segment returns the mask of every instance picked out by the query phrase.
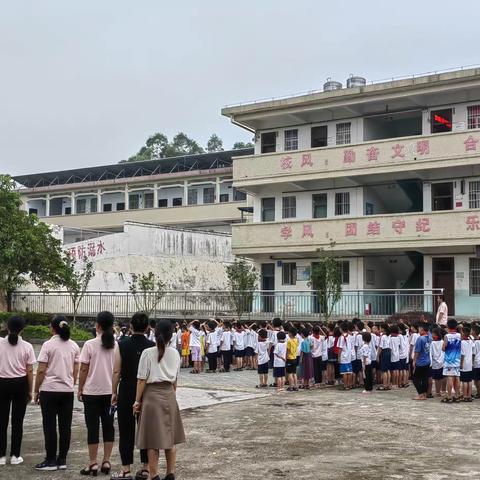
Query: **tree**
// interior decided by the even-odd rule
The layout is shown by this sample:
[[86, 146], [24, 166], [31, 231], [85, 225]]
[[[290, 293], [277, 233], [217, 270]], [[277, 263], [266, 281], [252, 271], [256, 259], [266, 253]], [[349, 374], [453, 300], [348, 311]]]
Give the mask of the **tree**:
[[251, 142], [243, 142], [239, 141], [241, 142], [235, 142], [233, 146], [233, 149], [236, 150], [241, 149], [254, 148], [254, 144]]
[[214, 132], [209, 139], [207, 143], [207, 152], [214, 152], [223, 151], [223, 142]]
[[7, 303], [7, 309], [11, 312], [13, 292], [23, 285], [27, 284], [29, 279], [40, 288], [53, 288], [62, 285], [66, 274], [66, 266], [63, 260], [61, 245], [61, 241], [52, 234], [51, 227], [39, 221], [37, 215], [31, 215], [20, 209], [21, 203], [20, 195], [15, 189], [15, 183], [9, 175], [0, 175], [0, 289], [5, 295]]
[[132, 274], [132, 278], [129, 285], [129, 289], [133, 296], [136, 306], [138, 310], [145, 313], [150, 316], [155, 310], [157, 306], [165, 294], [166, 287], [164, 282], [152, 272], [149, 272], [138, 275], [136, 274]]
[[67, 254], [66, 253], [64, 260], [67, 267], [63, 285], [68, 292], [72, 302], [73, 308], [73, 324], [75, 327], [77, 313], [79, 305], [87, 290], [91, 279], [93, 278], [95, 274], [93, 264], [90, 260], [84, 259], [81, 260], [82, 263], [78, 263], [74, 258]]
[[318, 262], [313, 263], [309, 285], [315, 292], [320, 307], [319, 312], [321, 316], [322, 312], [326, 323], [330, 319], [335, 306], [341, 298], [342, 291], [341, 284], [342, 286], [341, 271], [338, 261], [330, 254], [321, 250]]
[[250, 310], [253, 299], [254, 292], [257, 287], [258, 274], [256, 268], [252, 265], [248, 263], [243, 259], [236, 259], [234, 263], [227, 266], [226, 269], [230, 300], [235, 311], [239, 322], [246, 311]]

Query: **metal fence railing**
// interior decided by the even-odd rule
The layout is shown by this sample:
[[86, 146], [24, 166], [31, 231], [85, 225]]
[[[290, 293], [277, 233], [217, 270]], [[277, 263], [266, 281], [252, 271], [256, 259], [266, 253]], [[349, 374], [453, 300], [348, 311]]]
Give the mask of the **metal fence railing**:
[[[343, 291], [340, 300], [333, 306], [322, 305], [316, 293], [311, 291], [257, 291], [245, 293], [212, 290], [208, 291], [166, 291], [152, 312], [152, 317], [191, 318], [207, 318], [213, 316], [236, 317], [238, 310], [235, 305], [240, 304], [243, 311], [242, 319], [268, 319], [276, 316], [286, 319], [321, 319], [325, 310], [331, 310], [333, 317], [385, 317], [396, 313], [417, 312], [433, 312], [435, 307], [435, 296], [443, 292], [443, 289], [399, 290], [353, 290]], [[126, 291], [118, 292], [92, 292], [85, 294], [78, 307], [77, 316], [94, 317], [99, 311], [108, 310], [117, 316], [126, 318], [142, 308], [143, 304], [139, 296]], [[68, 315], [73, 315], [73, 305], [68, 293], [60, 291], [51, 292], [29, 291], [19, 291], [13, 295], [13, 306], [16, 311], [28, 311], [42, 313], [62, 313]], [[147, 295], [147, 302], [153, 299]]]

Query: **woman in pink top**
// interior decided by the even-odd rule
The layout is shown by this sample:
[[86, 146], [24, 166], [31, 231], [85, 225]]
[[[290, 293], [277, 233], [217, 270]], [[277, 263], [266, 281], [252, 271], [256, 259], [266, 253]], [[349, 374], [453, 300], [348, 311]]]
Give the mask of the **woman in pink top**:
[[23, 424], [27, 403], [32, 400], [33, 367], [36, 362], [33, 348], [31, 344], [23, 340], [20, 335], [25, 326], [25, 320], [18, 316], [13, 316], [7, 321], [8, 338], [0, 338], [0, 465], [6, 465], [7, 430], [11, 408], [12, 410], [11, 454], [11, 464], [16, 465], [22, 463], [24, 459], [20, 456], [23, 433]]
[[[63, 470], [67, 468], [66, 459], [70, 444], [74, 394], [74, 387], [78, 374], [80, 349], [76, 343], [70, 339], [70, 328], [64, 316], [56, 315], [52, 317], [50, 325], [52, 338], [43, 344], [38, 359], [38, 366], [34, 392], [35, 402], [40, 403], [42, 414], [46, 453], [44, 461], [35, 466], [37, 470], [46, 471]], [[59, 454], [57, 458], [57, 416], [59, 435], [58, 450]]]
[[87, 441], [90, 461], [88, 467], [80, 471], [81, 475], [89, 475], [96, 476], [99, 469], [97, 458], [99, 441], [99, 423], [102, 423], [104, 450], [104, 455], [100, 470], [103, 474], [108, 475], [111, 469], [110, 458], [113, 447], [114, 437], [114, 417], [111, 408], [112, 382], [116, 345], [113, 331], [114, 317], [110, 312], [101, 312], [97, 315], [96, 326], [97, 338], [85, 342], [80, 357], [80, 370], [78, 394], [78, 400], [84, 403], [84, 412], [88, 435]]

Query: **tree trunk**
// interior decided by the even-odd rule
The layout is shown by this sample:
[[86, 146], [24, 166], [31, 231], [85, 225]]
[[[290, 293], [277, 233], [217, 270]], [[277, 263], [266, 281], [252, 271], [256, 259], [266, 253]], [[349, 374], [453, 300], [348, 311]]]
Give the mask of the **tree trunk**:
[[11, 312], [12, 311], [13, 293], [12, 291], [7, 291], [6, 294], [7, 312]]

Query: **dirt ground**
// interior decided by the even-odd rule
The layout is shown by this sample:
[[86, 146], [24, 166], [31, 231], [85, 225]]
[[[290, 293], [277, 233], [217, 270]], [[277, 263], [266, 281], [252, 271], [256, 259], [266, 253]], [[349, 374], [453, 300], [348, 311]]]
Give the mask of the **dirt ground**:
[[[264, 396], [255, 396], [255, 375], [250, 372], [225, 374], [220, 376], [183, 376], [184, 383], [197, 388], [199, 396], [204, 393], [206, 383], [211, 385], [210, 397], [217, 403], [206, 406], [188, 407], [188, 399], [192, 399], [191, 388], [179, 393], [184, 406], [183, 417], [188, 442], [178, 450], [177, 478], [181, 480], [234, 479], [301, 479], [328, 480], [414, 479], [435, 480], [480, 478], [480, 400], [469, 404], [440, 404], [438, 399], [422, 402], [412, 402], [413, 388], [390, 392], [376, 392], [370, 396], [361, 395], [359, 390], [344, 392], [334, 388], [297, 393], [276, 394], [270, 391]], [[63, 479], [80, 478], [78, 473], [86, 459], [86, 438], [81, 405], [75, 405], [73, 435], [68, 471], [51, 473], [37, 472], [31, 467], [43, 458], [43, 441], [39, 407], [30, 406], [27, 415], [23, 451], [25, 464], [15, 467], [0, 467], [0, 479]], [[243, 392], [238, 401], [228, 397], [234, 392]], [[118, 452], [115, 447], [112, 463], [118, 466]], [[214, 390], [221, 385], [223, 390]]]

